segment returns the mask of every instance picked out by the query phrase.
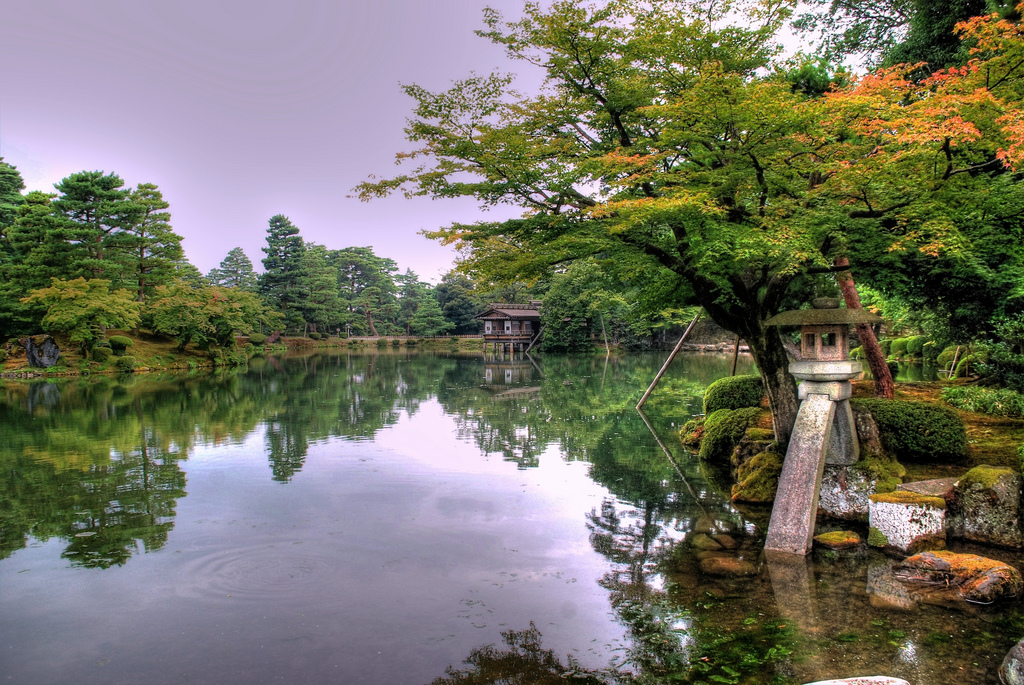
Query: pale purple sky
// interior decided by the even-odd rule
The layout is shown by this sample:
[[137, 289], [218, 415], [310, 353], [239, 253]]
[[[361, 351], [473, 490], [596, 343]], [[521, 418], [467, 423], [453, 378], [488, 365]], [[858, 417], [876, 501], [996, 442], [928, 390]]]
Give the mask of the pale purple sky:
[[512, 70], [500, 49], [472, 32], [482, 26], [482, 8], [489, 5], [517, 17], [522, 0], [299, 0], [291, 3], [254, 0], [153, 1], [145, 0], [7, 0], [0, 15], [0, 156], [19, 169], [29, 189], [52, 191], [53, 182], [83, 169], [118, 173], [130, 187], [142, 182], [157, 183], [171, 207], [173, 227], [183, 236], [187, 256], [204, 273], [218, 264], [232, 247], [241, 246], [259, 270], [268, 218], [279, 212], [290, 217], [305, 239], [334, 248], [367, 245], [433, 283], [450, 267], [455, 253], [416, 234], [419, 230], [511, 214], [481, 213], [471, 201], [407, 200], [399, 196], [366, 203], [345, 196], [370, 174], [394, 175], [394, 153], [409, 148], [401, 133], [413, 102], [399, 91], [399, 83], [417, 83], [437, 90], [472, 71]]

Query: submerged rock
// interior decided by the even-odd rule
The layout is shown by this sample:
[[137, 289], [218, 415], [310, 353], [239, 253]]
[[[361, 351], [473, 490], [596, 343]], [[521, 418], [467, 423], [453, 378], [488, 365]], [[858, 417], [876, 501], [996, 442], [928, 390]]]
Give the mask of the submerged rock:
[[971, 554], [962, 554], [945, 551], [926, 552], [909, 557], [895, 567], [895, 574], [900, 582], [913, 586], [930, 586], [949, 591], [968, 601], [978, 603], [991, 603], [1000, 599], [1016, 597], [1024, 587], [1024, 580], [1016, 568], [999, 561]]
[[703, 559], [700, 562], [700, 570], [704, 573], [709, 575], [727, 577], [741, 577], [757, 575], [758, 571], [754, 564], [746, 560], [735, 557], [722, 557], [716, 556]]
[[1024, 538], [1019, 518], [1021, 499], [1022, 476], [1009, 468], [986, 466], [974, 467], [958, 480], [951, 493], [947, 515], [947, 531], [950, 536], [963, 538], [977, 542], [1013, 548], [1021, 548], [1024, 544]]
[[1005, 685], [1024, 685], [1024, 640], [1021, 640], [1008, 652], [999, 668], [999, 673], [1000, 681]]
[[862, 539], [856, 532], [848, 531], [832, 531], [834, 532], [824, 533], [813, 537], [815, 544], [835, 550], [841, 550], [850, 549], [858, 547], [862, 544]]

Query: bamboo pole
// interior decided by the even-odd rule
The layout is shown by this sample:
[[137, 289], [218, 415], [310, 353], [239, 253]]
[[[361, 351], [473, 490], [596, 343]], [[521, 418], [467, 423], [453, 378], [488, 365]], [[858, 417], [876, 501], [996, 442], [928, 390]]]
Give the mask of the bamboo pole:
[[642, 407], [681, 348], [683, 343], [701, 316], [702, 310], [699, 310], [697, 314], [688, 326], [680, 339], [653, 381], [636, 406], [639, 411]]

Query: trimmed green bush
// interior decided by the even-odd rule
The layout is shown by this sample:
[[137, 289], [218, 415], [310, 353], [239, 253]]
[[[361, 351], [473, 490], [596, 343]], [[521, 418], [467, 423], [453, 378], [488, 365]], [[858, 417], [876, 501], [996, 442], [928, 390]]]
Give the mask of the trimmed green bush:
[[852, 399], [851, 403], [870, 412], [878, 426], [883, 448], [898, 459], [949, 462], [963, 461], [967, 454], [967, 439], [965, 426], [959, 415], [952, 409], [924, 402], [878, 399]]
[[393, 339], [391, 342], [392, 347], [399, 347], [401, 343], [402, 342], [398, 339]]
[[248, 341], [254, 345], [262, 345], [265, 343], [267, 336], [263, 334], [259, 333], [251, 333], [248, 337]]
[[378, 338], [376, 341], [376, 346], [380, 347], [384, 347], [388, 345], [388, 340], [384, 338]]
[[907, 346], [910, 338], [898, 338], [893, 340], [890, 347], [888, 355], [895, 358], [901, 358], [905, 356], [907, 352]]
[[749, 407], [736, 409], [720, 409], [707, 416], [704, 423], [704, 430], [699, 453], [701, 458], [714, 463], [729, 465], [733, 451], [748, 428], [756, 424], [763, 410], [756, 407]]
[[943, 387], [941, 394], [943, 400], [955, 407], [962, 410], [992, 415], [1019, 418], [1024, 418], [1024, 394], [1007, 389], [999, 389], [971, 386]]
[[322, 335], [318, 332], [309, 332], [307, 335], [308, 338], [315, 341], [318, 341], [322, 339]]
[[851, 360], [859, 360], [865, 358], [865, 354], [863, 346], [858, 346], [858, 347], [851, 349], [849, 355]]
[[909, 337], [906, 347], [906, 354], [912, 358], [923, 357], [923, 349], [928, 340], [927, 336], [921, 335]]
[[119, 371], [127, 373], [134, 371], [136, 364], [136, 358], [129, 355], [118, 357], [116, 364]]
[[108, 342], [115, 355], [122, 356], [126, 350], [134, 344], [133, 340], [125, 336], [114, 335], [108, 338], [107, 342]]
[[109, 359], [113, 354], [113, 350], [109, 347], [100, 347], [98, 346], [93, 348], [90, 354], [93, 360], [101, 363]]
[[954, 345], [950, 345], [943, 350], [936, 358], [936, 364], [943, 368], [947, 368], [952, 362], [959, 346]]
[[704, 413], [709, 416], [720, 409], [736, 409], [760, 406], [765, 393], [763, 382], [760, 376], [754, 375], [742, 375], [738, 376], [722, 378], [710, 384], [704, 393], [703, 402]]

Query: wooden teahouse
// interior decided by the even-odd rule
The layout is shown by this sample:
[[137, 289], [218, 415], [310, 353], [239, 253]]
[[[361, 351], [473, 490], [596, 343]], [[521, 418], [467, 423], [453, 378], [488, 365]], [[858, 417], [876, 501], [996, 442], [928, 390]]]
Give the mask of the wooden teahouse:
[[491, 344], [496, 352], [499, 345], [511, 352], [528, 350], [540, 336], [540, 301], [533, 300], [526, 304], [490, 303], [486, 311], [474, 317], [484, 322], [483, 337], [486, 345]]

